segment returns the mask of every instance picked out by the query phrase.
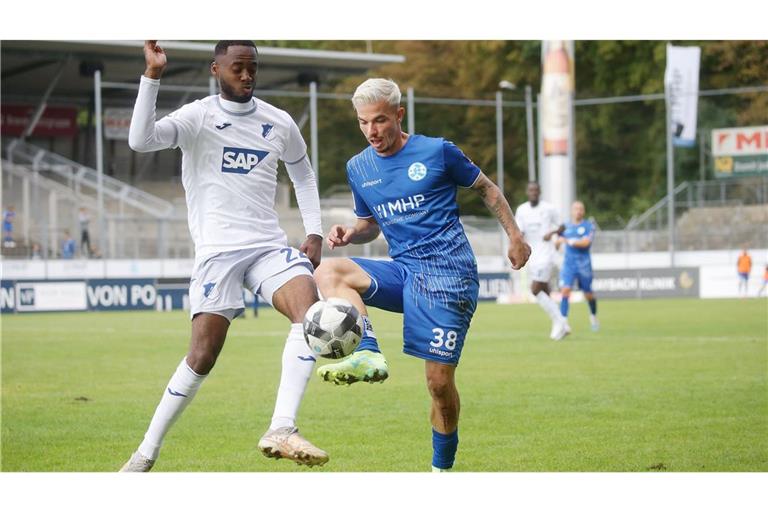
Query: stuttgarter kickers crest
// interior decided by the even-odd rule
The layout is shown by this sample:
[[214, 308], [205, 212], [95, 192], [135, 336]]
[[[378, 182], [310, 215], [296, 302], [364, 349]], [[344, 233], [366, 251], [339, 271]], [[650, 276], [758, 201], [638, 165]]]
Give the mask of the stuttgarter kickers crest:
[[408, 170], [408, 175], [410, 179], [414, 181], [418, 181], [422, 179], [426, 176], [427, 172], [427, 168], [423, 163], [419, 162], [414, 162], [416, 163], [411, 164]]

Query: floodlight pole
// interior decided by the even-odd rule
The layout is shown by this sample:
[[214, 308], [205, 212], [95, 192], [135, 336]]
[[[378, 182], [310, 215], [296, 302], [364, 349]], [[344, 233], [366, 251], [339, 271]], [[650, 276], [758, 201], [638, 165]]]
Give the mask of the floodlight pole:
[[319, 191], [319, 154], [318, 135], [317, 102], [317, 82], [312, 81], [309, 85], [310, 103], [310, 125], [311, 147], [311, 162], [315, 170], [317, 186]]
[[675, 209], [674, 186], [674, 149], [670, 100], [668, 92], [665, 92], [666, 114], [667, 178], [667, 195], [668, 199], [667, 203], [668, 219], [668, 241], [670, 265], [673, 269], [675, 266]]
[[96, 157], [97, 179], [97, 199], [99, 238], [99, 243], [103, 251], [107, 252], [107, 247], [104, 230], [104, 208], [103, 185], [103, 177], [104, 167], [103, 163], [102, 106], [102, 95], [101, 70], [96, 70], [94, 74], [95, 133], [96, 141]]
[[497, 164], [497, 185], [504, 194], [504, 159], [503, 136], [503, 95], [502, 91], [496, 91], [496, 134]]
[[525, 92], [526, 114], [526, 131], [528, 155], [528, 177], [529, 181], [536, 181], [536, 167], [534, 141], [532, 93], [532, 89], [530, 85], [525, 85]]
[[407, 119], [408, 133], [412, 135], [415, 133], [415, 106], [414, 91], [412, 87], [407, 87]]
[[[495, 95], [496, 119], [496, 134], [497, 164], [497, 184], [502, 194], [505, 198], [504, 189], [504, 158], [503, 135], [503, 94], [501, 90], [497, 90]], [[502, 259], [506, 267], [507, 239], [503, 226], [500, 226], [501, 232], [501, 245]]]

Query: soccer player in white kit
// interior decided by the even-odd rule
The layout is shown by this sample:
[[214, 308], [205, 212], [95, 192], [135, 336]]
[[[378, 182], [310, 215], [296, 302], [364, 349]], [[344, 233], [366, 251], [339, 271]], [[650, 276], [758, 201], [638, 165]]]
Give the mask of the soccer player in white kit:
[[552, 321], [552, 328], [549, 337], [554, 340], [560, 340], [569, 334], [571, 330], [565, 317], [561, 314], [557, 305], [550, 296], [550, 288], [549, 284], [555, 267], [556, 248], [553, 236], [561, 231], [561, 226], [558, 213], [554, 206], [540, 199], [541, 190], [538, 182], [529, 182], [526, 189], [528, 201], [520, 205], [516, 210], [515, 217], [527, 243], [531, 246], [531, 256], [527, 266], [529, 278], [531, 282], [531, 291], [541, 308], [545, 311]]
[[[326, 463], [329, 455], [299, 435], [294, 421], [315, 360], [303, 337], [302, 319], [308, 308], [319, 299], [312, 273], [321, 258], [322, 232], [319, 197], [314, 173], [306, 154], [306, 145], [295, 123], [287, 113], [252, 96], [257, 70], [257, 50], [252, 41], [219, 41], [210, 73], [218, 80], [221, 93], [185, 105], [159, 121], [155, 121], [155, 107], [160, 78], [167, 64], [167, 56], [154, 40], [144, 42], [146, 69], [142, 77], [130, 127], [129, 144], [133, 150], [144, 152], [180, 147], [183, 153], [182, 180], [186, 195], [189, 227], [195, 246], [195, 262], [190, 285], [192, 332], [189, 350], [168, 383], [142, 442], [121, 471], [149, 471], [157, 459], [165, 434], [189, 403], [212, 368], [222, 348], [232, 319], [244, 311], [243, 286], [257, 293], [292, 322], [282, 357], [282, 372], [272, 424], [257, 446], [268, 457], [289, 458], [301, 464], [314, 465]], [[287, 237], [280, 227], [274, 205], [278, 160], [283, 160], [294, 186], [307, 237], [299, 249], [287, 246]]]

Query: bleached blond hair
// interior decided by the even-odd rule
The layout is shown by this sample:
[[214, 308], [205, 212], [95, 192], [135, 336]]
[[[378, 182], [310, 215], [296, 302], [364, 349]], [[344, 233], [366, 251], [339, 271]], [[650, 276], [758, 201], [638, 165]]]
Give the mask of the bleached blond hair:
[[390, 79], [378, 78], [372, 78], [365, 81], [358, 86], [352, 98], [353, 105], [356, 109], [360, 106], [385, 101], [392, 107], [396, 108], [400, 106], [401, 97], [401, 93], [397, 83]]

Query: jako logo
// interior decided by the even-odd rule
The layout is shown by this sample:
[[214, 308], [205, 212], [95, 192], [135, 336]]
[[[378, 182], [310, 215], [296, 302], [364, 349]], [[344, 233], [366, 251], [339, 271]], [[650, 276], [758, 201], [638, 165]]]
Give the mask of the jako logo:
[[228, 147], [224, 147], [222, 159], [222, 172], [229, 173], [247, 174], [257, 166], [269, 153], [268, 151], [249, 149]]

